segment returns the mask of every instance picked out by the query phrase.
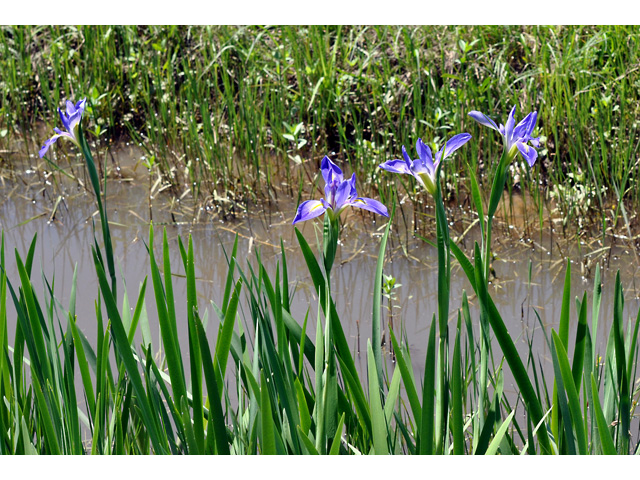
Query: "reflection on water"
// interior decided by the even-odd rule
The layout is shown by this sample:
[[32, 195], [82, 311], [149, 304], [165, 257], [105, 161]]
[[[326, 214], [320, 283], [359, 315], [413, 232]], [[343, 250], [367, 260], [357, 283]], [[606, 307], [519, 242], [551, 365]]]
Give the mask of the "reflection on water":
[[[150, 214], [156, 226], [156, 252], [160, 252], [160, 228], [166, 224], [175, 276], [174, 283], [181, 345], [187, 346], [186, 291], [176, 237], [192, 233], [200, 309], [209, 308], [209, 333], [212, 339], [216, 323], [210, 301], [221, 304], [227, 268], [223, 247], [230, 253], [236, 232], [239, 236], [238, 259], [243, 269], [249, 261], [255, 263], [255, 251], [259, 248], [265, 265], [272, 274], [280, 257], [279, 237], [286, 248], [291, 291], [295, 290], [292, 306], [294, 316], [301, 324], [308, 309], [310, 313], [307, 331], [313, 338], [317, 299], [291, 224], [296, 205], [280, 203], [281, 214], [254, 208], [251, 216], [232, 222], [211, 221], [192, 224], [193, 209], [185, 211], [159, 197], [149, 200], [150, 183], [113, 180], [109, 183], [107, 201], [118, 271], [125, 280], [131, 303], [135, 304], [139, 285], [150, 272], [146, 247]], [[1, 187], [0, 226], [4, 230], [9, 280], [16, 284], [19, 279], [12, 260], [14, 247], [24, 258], [34, 234], [38, 234], [33, 277], [37, 291], [42, 292], [41, 269], [50, 282], [55, 279], [54, 292], [63, 305], [67, 306], [74, 269], [78, 268], [77, 309], [78, 323], [92, 343], [96, 337], [95, 302], [99, 295], [91, 252], [93, 220], [99, 226], [93, 197], [73, 182], [63, 187], [44, 178], [33, 178], [29, 187], [13, 182]], [[543, 358], [549, 358], [534, 308], [546, 325], [557, 327], [560, 315], [565, 265], [559, 250], [550, 239], [519, 243], [501, 242], [496, 232], [498, 257], [494, 264], [495, 274], [491, 294], [508, 327], [523, 355], [527, 350], [524, 340], [533, 336], [536, 349]], [[351, 216], [344, 229], [332, 279], [335, 302], [346, 334], [356, 352], [365, 348], [371, 329], [372, 291], [376, 260], [383, 223], [358, 213]], [[400, 326], [409, 346], [416, 371], [423, 369], [428, 327], [437, 308], [436, 250], [422, 241], [411, 241], [405, 252], [401, 245], [406, 236], [393, 234], [390, 240], [384, 274], [393, 276], [401, 286], [394, 290], [392, 308], [396, 332]], [[620, 268], [625, 289], [625, 321], [639, 310], [640, 268], [635, 254], [622, 246], [604, 251], [610, 259], [610, 267], [602, 272], [603, 294], [598, 339], [604, 339], [612, 321], [615, 270]], [[593, 278], [579, 266], [602, 253], [566, 247], [562, 253], [573, 259], [572, 298], [593, 290]], [[456, 321], [463, 290], [468, 292], [475, 324], [478, 318], [475, 299], [464, 275], [454, 262], [451, 290], [451, 323]], [[158, 338], [155, 304], [152, 289], [147, 288], [147, 308], [156, 343]], [[305, 222], [299, 227], [312, 246], [317, 243], [314, 222]], [[385, 328], [390, 309], [386, 297], [383, 302]], [[15, 316], [10, 311], [10, 339], [15, 331]], [[577, 323], [576, 305], [572, 303], [572, 323]], [[363, 369], [366, 361], [358, 354], [355, 359]], [[22, 172], [22, 181], [35, 173]], [[63, 193], [64, 201], [57, 202], [59, 193]], [[527, 281], [531, 267], [532, 282]], [[598, 341], [601, 352], [606, 347]]]

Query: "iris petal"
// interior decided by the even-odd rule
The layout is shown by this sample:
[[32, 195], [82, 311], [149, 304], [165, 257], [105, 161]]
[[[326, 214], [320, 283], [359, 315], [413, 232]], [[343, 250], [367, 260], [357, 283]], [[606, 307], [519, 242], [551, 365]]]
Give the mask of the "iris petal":
[[[335, 196], [334, 204], [331, 205], [334, 211], [338, 212], [344, 207], [348, 200], [350, 196], [351, 190], [351, 181], [343, 181], [338, 187], [336, 191]], [[355, 181], [355, 175], [354, 173], [351, 180]]]
[[343, 177], [342, 170], [334, 163], [331, 160], [328, 156], [325, 156], [321, 163], [321, 170], [325, 183], [329, 184], [335, 182], [343, 182]]
[[76, 112], [76, 108], [73, 102], [72, 102], [68, 100], [66, 102], [66, 107], [67, 111], [66, 112], [68, 116], [71, 116], [75, 114]]
[[77, 103], [75, 106], [76, 110], [80, 110], [83, 113], [86, 105], [86, 96], [85, 98], [77, 102]]
[[526, 134], [529, 139], [534, 130], [537, 122], [537, 111], [534, 111], [531, 115], [530, 121]]
[[520, 153], [527, 161], [531, 168], [535, 163], [537, 158], [537, 153], [536, 149], [526, 144], [521, 142], [517, 142], [517, 147]]
[[329, 183], [325, 185], [325, 198], [329, 205], [334, 205], [335, 201], [335, 198], [337, 187], [335, 183]]
[[484, 114], [480, 112], [476, 111], [472, 111], [467, 114], [476, 121], [481, 124], [488, 127], [500, 132], [499, 128], [494, 121]]
[[76, 127], [79, 123], [81, 119], [81, 112], [77, 111], [74, 114], [69, 117], [69, 120], [68, 131], [75, 137], [74, 131]]
[[452, 136], [446, 143], [436, 154], [436, 167], [440, 160], [444, 149], [444, 157], [445, 159], [454, 153], [458, 149], [470, 140], [473, 137], [467, 133], [462, 133]]
[[432, 163], [430, 167], [424, 164], [421, 159], [417, 159], [413, 161], [411, 169], [414, 176], [422, 174], [427, 174], [431, 175], [435, 171]]
[[56, 135], [46, 140], [44, 145], [43, 146], [39, 151], [39, 158], [43, 158], [50, 146], [54, 144], [60, 136], [61, 135]]
[[408, 169], [410, 170], [412, 160], [411, 159], [406, 150], [405, 146], [403, 144], [402, 149], [402, 151], [403, 157]]
[[65, 129], [65, 130], [69, 131], [69, 120], [66, 114], [63, 113], [61, 109], [58, 109], [58, 112], [61, 120]]
[[508, 150], [512, 146], [513, 142], [513, 136], [515, 124], [515, 117], [516, 106], [514, 105], [509, 115], [506, 123], [504, 129], [504, 134], [507, 140]]
[[70, 134], [66, 132], [62, 132], [56, 128], [56, 134], [47, 140], [43, 146], [39, 151], [39, 158], [43, 158], [47, 151], [48, 151], [49, 147], [56, 143], [57, 139], [61, 137], [66, 137], [72, 140], [74, 140]]
[[530, 135], [535, 127], [535, 125], [537, 118], [537, 112], [531, 112], [520, 122], [516, 126], [514, 129], [513, 136], [514, 140], [520, 140], [525, 141], [529, 139]]
[[385, 170], [394, 173], [407, 174], [411, 174], [410, 163], [408, 167], [406, 160], [394, 159], [396, 160], [390, 160], [385, 162], [378, 167]]
[[323, 214], [326, 210], [326, 208], [322, 201], [316, 200], [308, 200], [299, 205], [297, 210], [296, 215], [292, 223], [295, 224], [299, 222], [309, 220], [317, 217]]
[[388, 212], [387, 207], [380, 202], [376, 200], [368, 198], [358, 197], [353, 200], [350, 204], [351, 206], [359, 208], [373, 212], [387, 217], [389, 216]]
[[429, 170], [433, 170], [434, 167], [432, 155], [431, 148], [427, 145], [419, 138], [416, 143], [416, 150], [418, 154], [419, 158], [422, 162]]
[[350, 188], [349, 196], [353, 198], [357, 197], [357, 191], [355, 186], [356, 180], [355, 172], [354, 174], [353, 172], [351, 179], [349, 180]]

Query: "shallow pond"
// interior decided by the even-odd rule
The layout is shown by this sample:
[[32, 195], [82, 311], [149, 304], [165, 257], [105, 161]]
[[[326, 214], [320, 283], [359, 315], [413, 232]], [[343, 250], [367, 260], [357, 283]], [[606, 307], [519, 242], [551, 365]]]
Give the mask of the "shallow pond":
[[[150, 216], [156, 228], [156, 253], [160, 255], [162, 226], [167, 228], [175, 277], [174, 288], [183, 351], [187, 351], [186, 286], [182, 273], [177, 237], [192, 235], [193, 240], [200, 310], [209, 309], [209, 336], [214, 337], [216, 320], [210, 302], [221, 303], [227, 271], [227, 262], [223, 247], [230, 253], [236, 233], [239, 238], [238, 256], [240, 268], [246, 269], [247, 261], [256, 264], [255, 253], [258, 249], [269, 272], [275, 272], [276, 262], [281, 259], [279, 239], [283, 241], [286, 250], [291, 291], [295, 290], [292, 305], [294, 318], [301, 324], [309, 310], [308, 334], [314, 338], [317, 298], [291, 224], [296, 204], [280, 199], [278, 212], [267, 205], [253, 208], [250, 216], [225, 222], [203, 210], [199, 213], [192, 208], [170, 201], [170, 196], [158, 192], [158, 185], [144, 180], [125, 181], [115, 178], [109, 181], [107, 203], [119, 276], [124, 279], [131, 303], [135, 302], [140, 283], [150, 274], [147, 246]], [[609, 263], [602, 273], [603, 293], [598, 339], [605, 338], [611, 324], [613, 305], [613, 286], [616, 270], [620, 268], [625, 292], [625, 320], [635, 316], [640, 308], [640, 268], [636, 253], [622, 245], [603, 249], [597, 245], [559, 244], [556, 239], [545, 237], [515, 241], [511, 238], [499, 238], [504, 228], [496, 228], [495, 247], [497, 256], [491, 294], [522, 354], [527, 352], [526, 339], [533, 337], [536, 350], [543, 359], [550, 359], [535, 309], [546, 326], [558, 328], [567, 255], [572, 261], [572, 297], [581, 296], [586, 289], [590, 302], [596, 262]], [[33, 276], [37, 291], [42, 292], [41, 268], [50, 283], [55, 279], [54, 292], [65, 307], [68, 303], [74, 269], [77, 265], [77, 310], [78, 324], [93, 344], [96, 337], [95, 302], [98, 297], [98, 288], [90, 246], [93, 241], [93, 221], [100, 226], [93, 197], [73, 181], [60, 187], [59, 181], [25, 167], [0, 189], [0, 225], [4, 232], [9, 280], [16, 284], [18, 279], [12, 252], [16, 248], [24, 258], [34, 234], [38, 234]], [[384, 274], [393, 276], [399, 286], [394, 291], [390, 309], [387, 298], [382, 301], [385, 330], [391, 310], [396, 333], [400, 327], [407, 340], [416, 371], [422, 371], [429, 325], [437, 307], [437, 269], [435, 249], [421, 240], [408, 240], [403, 233], [392, 233], [388, 246]], [[332, 280], [332, 288], [338, 312], [360, 368], [365, 369], [366, 342], [371, 333], [372, 289], [380, 238], [384, 220], [352, 213], [345, 223]], [[454, 329], [464, 290], [468, 291], [474, 322], [477, 326], [476, 302], [466, 278], [454, 260], [452, 273], [450, 328]], [[147, 291], [147, 307], [156, 351], [159, 338], [153, 294], [149, 284]], [[316, 228], [312, 221], [298, 225], [312, 247], [316, 244]], [[15, 327], [15, 317], [10, 311], [9, 334], [12, 340]], [[572, 301], [572, 325], [577, 324], [577, 314]], [[598, 347], [602, 353], [605, 347], [599, 340]], [[473, 244], [466, 238], [466, 248]], [[192, 221], [197, 214], [200, 222]], [[59, 193], [65, 199], [58, 202]]]

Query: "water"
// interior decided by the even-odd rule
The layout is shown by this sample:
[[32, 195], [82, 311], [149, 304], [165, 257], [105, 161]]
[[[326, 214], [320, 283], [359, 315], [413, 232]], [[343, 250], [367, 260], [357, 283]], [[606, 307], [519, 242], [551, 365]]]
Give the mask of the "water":
[[[209, 310], [208, 336], [213, 342], [218, 323], [210, 303], [221, 304], [228, 265], [223, 249], [230, 253], [236, 233], [239, 238], [238, 265], [246, 271], [247, 261], [256, 266], [255, 253], [260, 250], [263, 263], [272, 275], [280, 258], [280, 237], [286, 249], [291, 291], [296, 290], [292, 303], [292, 315], [301, 324], [309, 310], [308, 335], [314, 337], [318, 301], [291, 223], [297, 205], [281, 199], [278, 205], [251, 206], [248, 216], [223, 222], [220, 215], [204, 210], [199, 211], [187, 200], [177, 203], [166, 193], [157, 193], [161, 188], [129, 154], [118, 157], [119, 172], [115, 169], [108, 184], [107, 206], [112, 232], [118, 277], [125, 281], [130, 303], [135, 306], [138, 289], [145, 276], [151, 281], [147, 247], [150, 217], [155, 224], [155, 252], [160, 257], [162, 228], [166, 226], [170, 244], [180, 341], [186, 355], [187, 348], [186, 289], [176, 237], [192, 234], [200, 311]], [[91, 251], [93, 221], [99, 229], [99, 219], [92, 194], [61, 176], [46, 176], [41, 168], [18, 163], [13, 178], [0, 188], [0, 225], [4, 232], [9, 280], [15, 285], [20, 282], [12, 257], [15, 248], [24, 259], [35, 232], [38, 238], [32, 278], [38, 292], [43, 292], [40, 270], [53, 285], [56, 296], [66, 308], [74, 270], [77, 266], [77, 323], [94, 345], [96, 333], [95, 306], [99, 293]], [[546, 237], [514, 241], [501, 234], [510, 230], [496, 227], [494, 237], [498, 259], [493, 264], [496, 273], [490, 292], [522, 355], [527, 353], [526, 337], [533, 337], [536, 351], [546, 363], [551, 358], [535, 314], [536, 310], [546, 327], [558, 328], [566, 261], [562, 254], [572, 259], [572, 300], [587, 291], [591, 300], [595, 262], [610, 261], [602, 273], [603, 293], [598, 339], [606, 338], [612, 322], [614, 274], [619, 267], [625, 289], [625, 321], [637, 314], [639, 308], [640, 270], [635, 252], [621, 244], [602, 251], [595, 241], [592, 246], [557, 243], [557, 239]], [[332, 288], [339, 315], [359, 368], [366, 369], [366, 340], [370, 337], [374, 274], [384, 219], [352, 212], [346, 220], [332, 278]], [[386, 297], [383, 301], [384, 330], [391, 310], [396, 331], [406, 337], [416, 373], [423, 370], [428, 329], [437, 307], [437, 255], [434, 248], [416, 239], [404, 246], [405, 234], [391, 233], [384, 273], [397, 279], [391, 309]], [[478, 321], [475, 297], [465, 275], [454, 260], [452, 273], [450, 327], [453, 332], [464, 289], [468, 294], [475, 326]], [[160, 345], [154, 300], [150, 282], [146, 297], [155, 350]], [[298, 225], [313, 249], [320, 234], [312, 221]], [[13, 338], [16, 316], [9, 312], [9, 339]], [[245, 303], [240, 316], [247, 326], [251, 323]], [[572, 333], [578, 316], [572, 301]], [[79, 163], [73, 171], [83, 180], [83, 170]], [[600, 340], [597, 347], [603, 353], [606, 346]], [[464, 243], [471, 248], [472, 232]], [[533, 281], [527, 282], [531, 267]]]

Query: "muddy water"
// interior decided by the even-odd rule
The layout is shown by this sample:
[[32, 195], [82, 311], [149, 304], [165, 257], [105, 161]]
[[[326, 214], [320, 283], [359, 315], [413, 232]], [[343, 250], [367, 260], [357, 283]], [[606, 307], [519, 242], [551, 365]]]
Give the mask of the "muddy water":
[[[174, 291], [177, 301], [180, 340], [185, 352], [188, 335], [186, 321], [186, 289], [176, 237], [193, 235], [198, 294], [200, 310], [209, 309], [208, 333], [212, 339], [218, 323], [210, 303], [221, 304], [228, 264], [222, 248], [230, 252], [236, 233], [239, 237], [238, 257], [241, 268], [246, 269], [249, 261], [255, 266], [255, 253], [259, 249], [264, 263], [272, 274], [280, 257], [279, 238], [286, 248], [291, 291], [295, 290], [292, 304], [294, 317], [301, 323], [309, 309], [309, 333], [313, 338], [317, 299], [291, 224], [296, 204], [282, 201], [276, 206], [252, 207], [250, 215], [224, 222], [217, 216], [169, 201], [170, 196], [159, 193], [155, 181], [140, 180], [135, 170], [128, 167], [129, 178], [114, 177], [109, 183], [107, 203], [119, 276], [125, 280], [130, 302], [134, 304], [140, 284], [150, 273], [146, 246], [151, 216], [156, 229], [155, 254], [160, 255], [161, 228], [166, 225], [175, 274]], [[502, 237], [498, 227], [495, 234], [498, 259], [494, 263], [496, 277], [492, 281], [491, 294], [522, 354], [527, 352], [525, 339], [533, 337], [536, 350], [543, 360], [550, 358], [535, 311], [547, 327], [557, 327], [560, 315], [566, 255], [572, 259], [572, 297], [581, 296], [585, 289], [591, 295], [595, 263], [608, 259], [608, 268], [603, 269], [603, 295], [597, 347], [604, 352], [603, 340], [611, 326], [613, 306], [613, 285], [616, 269], [621, 269], [625, 293], [625, 320], [636, 315], [640, 306], [640, 266], [635, 253], [623, 245], [603, 250], [597, 245], [559, 245], [555, 239], [546, 237], [516, 241]], [[37, 291], [43, 292], [40, 268], [50, 283], [54, 281], [54, 293], [66, 308], [74, 270], [77, 266], [77, 316], [79, 325], [93, 344], [96, 337], [95, 302], [98, 297], [98, 287], [90, 247], [93, 241], [93, 220], [99, 226], [93, 196], [73, 182], [25, 167], [0, 189], [0, 225], [4, 232], [9, 280], [15, 285], [20, 282], [13, 261], [14, 248], [24, 257], [34, 234], [38, 235], [33, 276]], [[383, 317], [386, 328], [391, 311], [396, 332], [400, 329], [407, 340], [416, 372], [422, 372], [429, 324], [437, 308], [437, 251], [422, 241], [411, 240], [405, 245], [405, 234], [394, 233], [390, 239], [385, 270], [400, 286], [394, 290], [391, 305], [385, 297]], [[370, 216], [350, 215], [343, 232], [332, 279], [334, 297], [343, 326], [361, 370], [366, 368], [366, 342], [371, 333], [372, 285], [383, 222]], [[453, 332], [464, 289], [468, 292], [474, 322], [477, 326], [476, 303], [464, 274], [454, 263], [451, 291], [451, 328]], [[149, 277], [147, 307], [156, 351], [160, 344], [155, 305]], [[315, 242], [317, 225], [307, 221], [299, 227], [312, 246]], [[13, 337], [15, 318], [10, 312], [9, 338]], [[577, 315], [572, 301], [572, 322], [575, 327]], [[245, 315], [242, 319], [248, 327], [252, 321]], [[199, 214], [200, 222], [191, 221]], [[528, 282], [530, 268], [532, 281]]]

